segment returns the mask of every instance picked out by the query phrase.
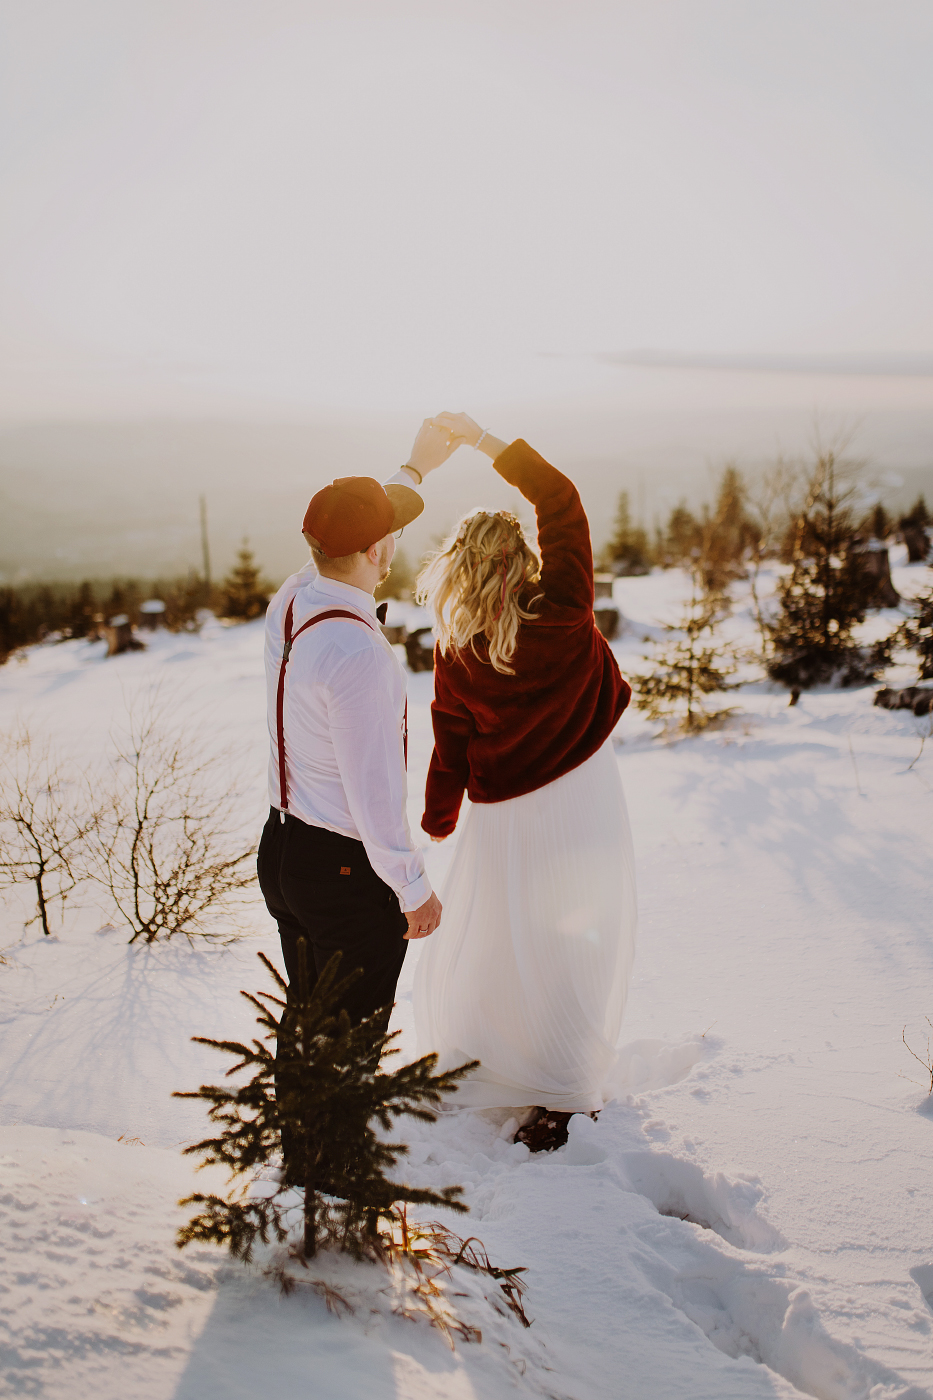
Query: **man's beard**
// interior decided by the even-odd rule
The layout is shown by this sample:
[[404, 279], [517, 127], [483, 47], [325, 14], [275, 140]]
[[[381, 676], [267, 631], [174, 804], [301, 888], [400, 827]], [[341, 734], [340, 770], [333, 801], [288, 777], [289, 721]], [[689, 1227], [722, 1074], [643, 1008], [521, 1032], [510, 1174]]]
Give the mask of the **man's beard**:
[[384, 546], [380, 556], [379, 562], [380, 572], [379, 585], [383, 584], [388, 580], [391, 571], [391, 567], [388, 556], [388, 546]]

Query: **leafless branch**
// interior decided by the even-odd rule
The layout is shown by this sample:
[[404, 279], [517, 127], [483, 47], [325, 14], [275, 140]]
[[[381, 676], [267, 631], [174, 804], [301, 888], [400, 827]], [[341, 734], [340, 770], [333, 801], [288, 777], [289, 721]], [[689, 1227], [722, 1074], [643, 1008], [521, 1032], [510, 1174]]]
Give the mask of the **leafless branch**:
[[241, 794], [231, 776], [230, 754], [212, 752], [203, 735], [194, 734], [172, 719], [168, 705], [155, 692], [129, 706], [127, 732], [115, 739], [116, 755], [95, 833], [96, 876], [109, 893], [120, 915], [132, 929], [131, 943], [140, 938], [149, 943], [181, 933], [188, 937], [211, 934], [219, 916], [228, 911], [255, 881], [255, 847], [239, 833], [238, 807]]
[[52, 751], [47, 743], [38, 743], [26, 728], [11, 739], [0, 757], [0, 885], [32, 884], [36, 897], [36, 915], [45, 936], [51, 935], [51, 908], [57, 903], [63, 912], [68, 895], [88, 876], [86, 859], [88, 838], [98, 819], [95, 804], [78, 771]]
[[[928, 1034], [924, 1058], [913, 1049], [906, 1040], [906, 1025], [902, 1031], [902, 1040], [906, 1048], [911, 1055], [924, 1069], [930, 1078], [929, 1093], [933, 1094], [933, 1052], [931, 1052], [931, 1043], [930, 1038]], [[933, 1028], [933, 1024], [928, 1017], [924, 1017], [929, 1027]]]

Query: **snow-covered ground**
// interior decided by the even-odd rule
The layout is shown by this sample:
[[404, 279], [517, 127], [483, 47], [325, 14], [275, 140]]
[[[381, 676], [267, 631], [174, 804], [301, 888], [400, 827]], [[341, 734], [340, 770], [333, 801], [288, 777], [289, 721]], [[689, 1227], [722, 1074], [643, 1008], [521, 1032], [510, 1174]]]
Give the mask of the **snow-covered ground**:
[[[527, 1266], [529, 1331], [485, 1299], [473, 1276], [457, 1281], [464, 1316], [483, 1329], [483, 1342], [447, 1344], [424, 1320], [399, 1317], [399, 1285], [372, 1266], [325, 1258], [308, 1277], [330, 1283], [356, 1310], [336, 1317], [312, 1288], [283, 1298], [269, 1279], [210, 1248], [174, 1249], [178, 1197], [206, 1184], [177, 1149], [204, 1130], [202, 1106], [169, 1095], [217, 1077], [225, 1063], [189, 1036], [248, 1034], [251, 1016], [237, 989], [264, 985], [256, 951], [277, 955], [275, 932], [258, 901], [245, 912], [242, 938], [225, 946], [127, 945], [125, 929], [103, 928], [92, 906], [76, 908], [53, 940], [22, 928], [22, 906], [8, 900], [0, 928], [0, 1372], [8, 1394], [81, 1400], [249, 1400], [272, 1393], [280, 1400], [491, 1400], [515, 1394], [614, 1400], [739, 1400], [807, 1394], [826, 1400], [920, 1400], [933, 1394], [933, 1107], [900, 1034], [922, 1049], [933, 1012], [933, 738], [916, 758], [931, 721], [872, 708], [872, 688], [805, 693], [792, 709], [785, 692], [758, 680], [730, 697], [739, 710], [724, 728], [668, 744], [633, 710], [615, 736], [637, 847], [641, 916], [639, 947], [623, 1036], [630, 1094], [593, 1121], [575, 1118], [568, 1147], [548, 1157], [511, 1144], [505, 1114], [446, 1112], [433, 1127], [408, 1125], [410, 1179], [427, 1184], [463, 1183], [471, 1213], [448, 1223], [481, 1238], [495, 1264]], [[156, 635], [145, 652], [104, 661], [99, 644], [42, 645], [0, 669], [0, 724], [24, 720], [84, 764], [97, 762], [130, 697], [159, 679], [179, 711], [209, 726], [255, 775], [255, 827], [263, 819], [265, 744], [260, 622], [232, 629], [211, 623], [199, 637]], [[673, 572], [616, 583], [627, 626], [616, 647], [623, 669], [637, 669], [645, 635], [676, 605], [685, 581]], [[411, 675], [411, 825], [417, 831], [430, 739], [431, 675]], [[413, 945], [403, 975], [396, 1017], [410, 1049]], [[894, 570], [901, 592], [914, 594], [931, 575], [919, 566]], [[431, 876], [441, 882], [453, 843], [426, 847]], [[741, 596], [732, 630], [754, 640]]]

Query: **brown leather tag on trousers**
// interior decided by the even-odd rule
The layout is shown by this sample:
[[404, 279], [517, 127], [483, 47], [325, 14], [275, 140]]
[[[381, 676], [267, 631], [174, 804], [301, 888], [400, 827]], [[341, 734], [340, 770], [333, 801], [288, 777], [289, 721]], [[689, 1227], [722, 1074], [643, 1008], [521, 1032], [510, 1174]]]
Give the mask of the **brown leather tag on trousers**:
[[340, 875], [351, 875], [351, 867], [340, 867]]

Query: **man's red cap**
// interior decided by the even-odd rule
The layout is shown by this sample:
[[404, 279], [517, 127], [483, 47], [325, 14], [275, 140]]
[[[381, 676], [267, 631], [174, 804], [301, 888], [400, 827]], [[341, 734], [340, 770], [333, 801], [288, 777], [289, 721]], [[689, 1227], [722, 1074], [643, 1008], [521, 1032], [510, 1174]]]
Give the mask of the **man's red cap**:
[[369, 477], [346, 477], [338, 479], [315, 494], [308, 506], [302, 526], [303, 535], [329, 557], [336, 558], [365, 550], [388, 534], [399, 530], [420, 515], [424, 508], [423, 500], [414, 490], [393, 482], [386, 487]]

